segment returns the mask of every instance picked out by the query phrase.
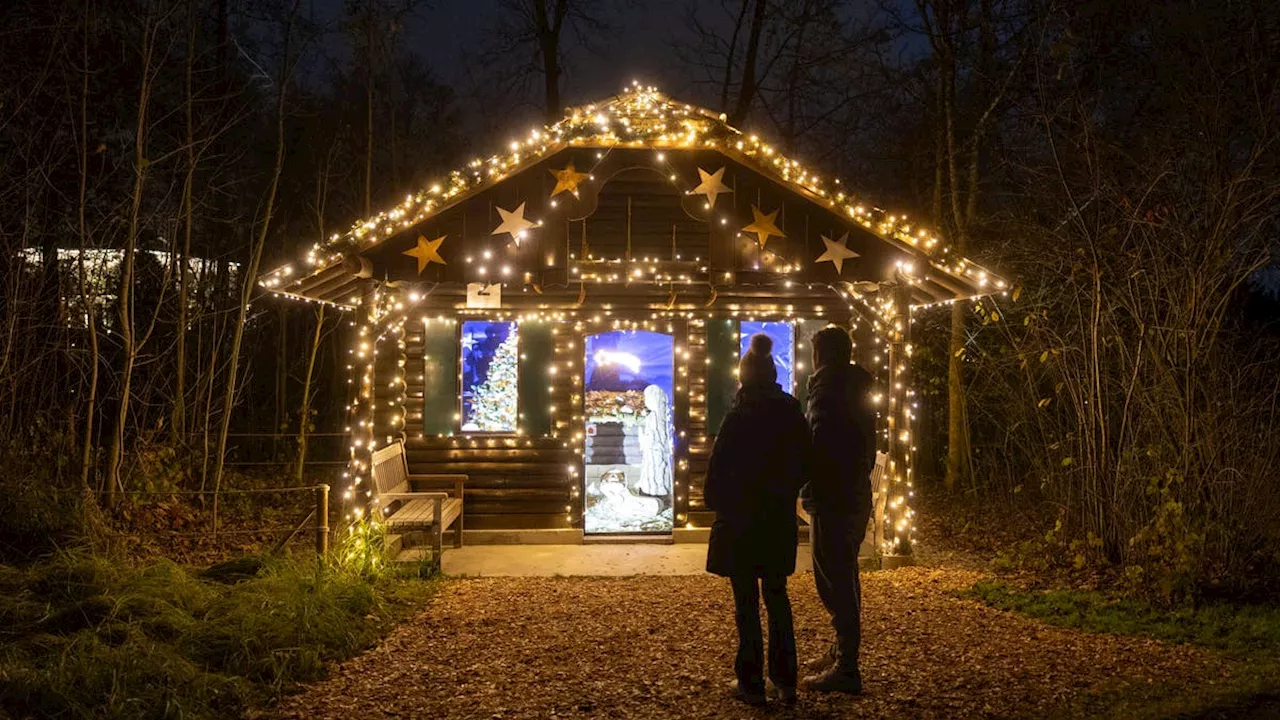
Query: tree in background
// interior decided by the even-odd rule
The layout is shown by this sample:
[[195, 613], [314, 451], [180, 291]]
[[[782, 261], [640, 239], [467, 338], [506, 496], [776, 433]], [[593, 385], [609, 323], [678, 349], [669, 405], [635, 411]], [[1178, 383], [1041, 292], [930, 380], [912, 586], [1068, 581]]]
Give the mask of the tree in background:
[[[561, 100], [562, 77], [566, 74], [566, 59], [569, 49], [576, 46], [592, 51], [602, 46], [614, 32], [606, 19], [607, 3], [597, 0], [501, 0], [499, 13], [480, 50], [471, 60], [482, 97], [489, 103], [498, 103], [500, 107], [510, 107], [512, 98], [533, 102], [542, 108], [544, 121], [550, 125], [562, 118], [563, 106]], [[530, 93], [539, 84], [540, 92]]]

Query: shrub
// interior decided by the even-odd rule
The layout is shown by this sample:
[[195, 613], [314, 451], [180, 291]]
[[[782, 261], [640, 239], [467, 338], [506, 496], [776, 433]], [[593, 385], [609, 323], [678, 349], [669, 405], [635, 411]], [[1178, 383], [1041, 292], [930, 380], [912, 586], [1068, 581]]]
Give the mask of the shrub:
[[81, 490], [73, 485], [68, 476], [67, 453], [58, 451], [62, 444], [60, 438], [37, 429], [22, 437], [14, 438], [0, 445], [0, 464], [8, 476], [0, 496], [0, 561], [27, 561], [76, 544], [81, 540], [84, 531], [85, 507]]

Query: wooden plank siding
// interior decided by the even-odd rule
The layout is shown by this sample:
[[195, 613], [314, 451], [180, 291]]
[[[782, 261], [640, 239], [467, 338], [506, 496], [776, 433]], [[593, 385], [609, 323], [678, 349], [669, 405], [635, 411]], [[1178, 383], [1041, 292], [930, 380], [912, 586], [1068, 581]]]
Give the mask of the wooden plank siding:
[[[403, 415], [406, 456], [411, 474], [439, 474], [460, 473], [468, 475], [464, 510], [469, 529], [508, 529], [581, 528], [582, 426], [582, 376], [584, 339], [590, 333], [607, 331], [610, 327], [564, 321], [555, 326], [553, 361], [555, 372], [549, 374], [553, 436], [462, 434], [429, 435], [424, 432], [423, 411], [424, 384], [419, 368], [424, 361], [424, 338], [421, 320], [406, 321], [402, 353], [391, 352], [397, 342], [389, 339], [380, 344], [375, 382], [380, 428], [398, 413]], [[670, 320], [677, 354], [675, 384], [684, 388], [673, 399], [672, 409], [677, 441], [675, 505], [676, 526], [706, 527], [714, 517], [706, 508], [702, 492], [715, 429], [708, 427], [707, 320]], [[400, 394], [388, 382], [402, 358], [405, 364], [405, 383]]]
[[548, 375], [557, 437], [530, 437], [507, 435], [469, 435], [427, 436], [422, 432], [424, 387], [419, 373], [413, 372], [423, 361], [422, 325], [419, 320], [406, 323], [406, 364], [408, 368], [404, 408], [406, 420], [406, 457], [411, 475], [461, 473], [468, 475], [464, 496], [465, 525], [471, 529], [561, 529], [580, 525], [575, 489], [579, 474], [569, 472], [581, 462], [570, 441], [572, 375], [566, 368], [581, 347], [561, 341], [565, 334], [563, 324], [558, 330], [553, 361], [558, 371]]

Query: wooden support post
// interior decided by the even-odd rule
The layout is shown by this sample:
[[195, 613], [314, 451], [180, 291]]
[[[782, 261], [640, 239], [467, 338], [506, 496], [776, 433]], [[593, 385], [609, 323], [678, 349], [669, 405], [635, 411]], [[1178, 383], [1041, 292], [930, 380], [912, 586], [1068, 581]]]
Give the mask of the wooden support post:
[[884, 289], [892, 294], [888, 355], [889, 359], [886, 420], [888, 432], [889, 461], [884, 536], [886, 540], [884, 550], [888, 556], [910, 556], [913, 519], [910, 503], [913, 483], [912, 470], [914, 450], [911, 423], [913, 395], [910, 385], [910, 283], [899, 273], [898, 282]]
[[319, 557], [323, 559], [327, 554], [329, 539], [329, 485], [321, 484], [315, 487], [315, 514], [316, 522], [315, 541], [316, 551]]

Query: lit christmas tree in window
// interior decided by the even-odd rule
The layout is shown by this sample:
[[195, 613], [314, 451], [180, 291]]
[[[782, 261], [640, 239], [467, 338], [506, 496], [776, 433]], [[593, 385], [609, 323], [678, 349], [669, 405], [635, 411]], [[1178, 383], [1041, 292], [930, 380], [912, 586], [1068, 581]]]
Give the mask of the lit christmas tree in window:
[[464, 324], [463, 337], [464, 359], [464, 404], [463, 431], [495, 432], [509, 432], [517, 430], [518, 384], [518, 334], [514, 323], [499, 323], [469, 322]]

